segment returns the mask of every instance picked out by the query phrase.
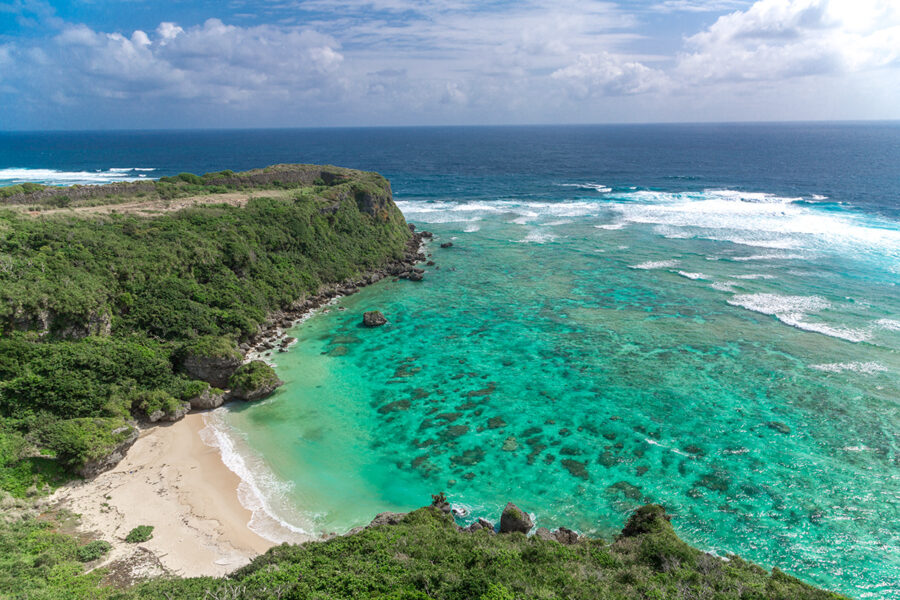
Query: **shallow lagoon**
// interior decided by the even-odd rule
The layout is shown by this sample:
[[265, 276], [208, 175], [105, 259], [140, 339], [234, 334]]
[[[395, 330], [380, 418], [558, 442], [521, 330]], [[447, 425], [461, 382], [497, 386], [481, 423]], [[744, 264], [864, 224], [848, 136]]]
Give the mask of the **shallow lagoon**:
[[[900, 233], [892, 222], [812, 201], [715, 191], [668, 194], [574, 188], [569, 201], [506, 200], [496, 203], [405, 200], [399, 202], [409, 220], [437, 235], [428, 248], [437, 264], [422, 282], [383, 282], [341, 301], [292, 330], [300, 343], [272, 358], [286, 386], [265, 403], [229, 411], [225, 422], [266, 468], [259, 484], [276, 517], [312, 533], [342, 532], [368, 521], [377, 511], [413, 509], [441, 490], [470, 515], [495, 519], [506, 501], [513, 500], [536, 514], [538, 525], [564, 525], [610, 537], [641, 502], [662, 502], [674, 515], [677, 532], [695, 545], [723, 555], [733, 552], [858, 597], [900, 598], [898, 430], [900, 303], [895, 285]], [[381, 309], [391, 322], [378, 330], [360, 327], [362, 311]]]

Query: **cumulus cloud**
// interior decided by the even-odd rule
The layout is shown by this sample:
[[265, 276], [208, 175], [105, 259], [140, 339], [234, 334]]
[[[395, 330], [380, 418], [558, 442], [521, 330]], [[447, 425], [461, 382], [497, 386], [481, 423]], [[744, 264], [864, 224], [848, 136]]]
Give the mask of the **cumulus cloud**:
[[584, 98], [595, 94], [610, 95], [631, 95], [657, 91], [667, 85], [667, 78], [664, 73], [640, 63], [612, 55], [606, 52], [591, 54], [581, 54], [575, 63], [552, 73], [551, 78], [567, 83], [578, 97]]
[[678, 74], [690, 82], [776, 80], [790, 77], [854, 72], [900, 64], [900, 4], [894, 0], [759, 0], [748, 9], [723, 16], [707, 29], [688, 38], [685, 43], [690, 50], [679, 57]]
[[69, 25], [53, 38], [53, 44], [31, 50], [41, 52], [42, 56], [26, 55], [14, 65], [14, 75], [20, 76], [24, 84], [35, 81], [28, 75], [38, 63], [42, 63], [42, 72], [50, 75], [58, 99], [87, 95], [123, 99], [182, 98], [224, 103], [240, 101], [256, 95], [262, 100], [268, 97], [287, 97], [295, 93], [324, 95], [336, 81], [332, 79], [343, 61], [339, 43], [330, 36], [307, 30], [285, 30], [269, 25], [246, 28], [228, 25], [217, 19], [210, 19], [201, 25], [185, 29], [169, 22], [162, 23], [154, 32], [134, 31], [128, 36], [117, 33], [97, 32], [84, 25]]

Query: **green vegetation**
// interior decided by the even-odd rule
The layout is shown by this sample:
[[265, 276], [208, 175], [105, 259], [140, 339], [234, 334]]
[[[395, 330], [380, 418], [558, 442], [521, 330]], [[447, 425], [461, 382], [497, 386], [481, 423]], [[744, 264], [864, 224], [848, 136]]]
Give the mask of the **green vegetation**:
[[78, 548], [77, 551], [77, 559], [81, 562], [85, 563], [100, 559], [108, 553], [112, 547], [108, 542], [100, 540], [95, 540], [85, 545]]
[[[317, 291], [323, 284], [337, 282], [383, 265], [403, 255], [410, 234], [402, 215], [391, 200], [390, 185], [376, 174], [333, 168], [285, 165], [237, 174], [228, 171], [200, 176], [184, 174], [158, 182], [53, 188], [19, 186], [5, 198], [30, 207], [65, 194], [74, 204], [116, 202], [129, 194], [147, 194], [148, 187], [168, 186], [180, 195], [229, 189], [293, 189], [281, 198], [254, 198], [244, 206], [204, 204], [150, 218], [123, 214], [52, 214], [36, 218], [13, 210], [0, 211], [0, 489], [20, 497], [58, 483], [63, 470], [75, 474], [128, 437], [131, 419], [177, 418], [185, 401], [202, 393], [207, 386], [180, 371], [185, 355], [240, 359], [237, 342], [254, 335], [269, 314]], [[254, 370], [246, 375], [255, 381], [263, 374]]]
[[134, 528], [127, 534], [125, 541], [129, 543], [141, 543], [150, 540], [152, 537], [153, 526], [143, 525]]
[[275, 372], [269, 365], [262, 361], [257, 360], [240, 366], [231, 377], [229, 382], [231, 387], [234, 391], [249, 392], [262, 388], [279, 385], [280, 381]]
[[0, 521], [0, 597], [7, 599], [62, 600], [67, 598], [80, 599], [102, 599], [111, 597], [116, 590], [102, 586], [103, 571], [96, 571], [86, 574], [80, 556], [80, 548], [74, 537], [56, 531], [58, 524], [53, 520], [40, 520], [29, 518], [10, 522]]
[[26, 183], [10, 186], [0, 187], [0, 200], [21, 194], [30, 194], [45, 189], [47, 186], [35, 183], [30, 183], [26, 182]]
[[210, 336], [209, 335], [199, 337], [185, 344], [182, 350], [183, 354], [197, 357], [216, 358], [226, 358], [241, 359], [242, 355], [233, 338], [226, 336]]
[[[517, 533], [496, 535], [484, 529], [471, 533], [459, 530], [448, 515], [430, 507], [411, 512], [398, 524], [373, 527], [359, 533], [322, 542], [277, 546], [226, 578], [155, 579], [122, 591], [103, 587], [97, 575], [80, 575], [80, 565], [70, 563], [78, 554], [71, 539], [59, 539], [51, 556], [38, 560], [48, 545], [33, 542], [31, 535], [54, 536], [47, 527], [33, 520], [0, 527], [0, 566], [17, 565], [16, 570], [0, 569], [0, 589], [12, 590], [13, 597], [150, 599], [187, 598], [284, 599], [463, 600], [586, 599], [625, 600], [641, 599], [666, 600], [705, 598], [716, 600], [840, 600], [840, 596], [813, 588], [776, 569], [771, 572], [732, 555], [727, 562], [690, 547], [678, 538], [659, 506], [642, 507], [614, 542], [586, 538], [570, 546]], [[43, 560], [65, 565], [62, 579], [51, 578], [52, 569]]]

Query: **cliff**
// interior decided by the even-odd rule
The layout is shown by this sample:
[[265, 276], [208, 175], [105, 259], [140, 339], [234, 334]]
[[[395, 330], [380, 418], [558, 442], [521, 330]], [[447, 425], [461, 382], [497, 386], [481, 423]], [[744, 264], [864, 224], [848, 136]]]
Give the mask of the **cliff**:
[[[13, 208], [0, 212], [0, 442], [15, 440], [16, 453], [0, 456], [0, 473], [16, 473], [16, 489], [28, 488], [23, 479], [41, 480], [27, 459], [36, 452], [66, 457], [62, 464], [69, 472], [90, 475], [115, 463], [99, 455], [120, 456], [124, 441], [108, 439], [109, 424], [177, 420], [189, 409], [216, 406], [229, 397], [253, 401], [272, 392], [280, 382], [259, 368], [232, 383], [231, 378], [251, 344], [332, 295], [351, 292], [390, 273], [408, 270], [418, 258], [418, 240], [394, 203], [389, 183], [379, 174], [310, 165], [279, 165], [241, 173], [222, 172], [201, 176], [185, 174], [155, 182], [89, 187], [42, 188], [7, 196], [4, 202]], [[61, 195], [69, 197], [70, 207], [26, 211], [14, 206], [41, 207], [41, 203]], [[81, 440], [104, 439], [104, 443], [89, 450]], [[130, 204], [122, 198], [140, 196], [140, 204]], [[71, 433], [71, 448], [66, 448], [66, 433]]]

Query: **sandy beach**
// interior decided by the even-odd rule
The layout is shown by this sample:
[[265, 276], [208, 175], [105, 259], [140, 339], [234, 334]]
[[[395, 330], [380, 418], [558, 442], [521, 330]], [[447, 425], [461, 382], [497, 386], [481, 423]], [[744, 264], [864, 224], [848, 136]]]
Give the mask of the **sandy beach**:
[[[79, 530], [112, 543], [114, 548], [100, 566], [108, 566], [122, 580], [167, 573], [184, 577], [208, 575], [224, 575], [245, 564], [274, 545], [248, 528], [252, 513], [240, 504], [237, 493], [240, 478], [224, 465], [217, 449], [206, 445], [199, 434], [205, 426], [203, 414], [194, 413], [175, 423], [156, 426], [145, 430], [116, 468], [100, 475], [92, 481], [71, 484], [58, 490], [51, 499], [55, 505], [81, 515]], [[138, 524], [154, 526], [153, 538], [145, 543], [131, 544], [124, 541], [129, 531]]]

